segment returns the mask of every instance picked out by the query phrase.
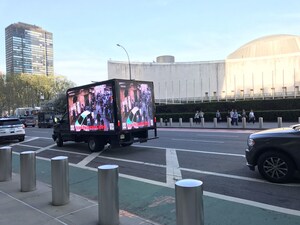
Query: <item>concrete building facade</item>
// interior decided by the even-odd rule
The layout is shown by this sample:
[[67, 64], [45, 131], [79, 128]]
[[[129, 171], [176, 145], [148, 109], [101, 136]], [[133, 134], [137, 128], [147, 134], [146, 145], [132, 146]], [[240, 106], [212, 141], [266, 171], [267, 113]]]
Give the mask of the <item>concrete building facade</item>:
[[[171, 56], [158, 56], [156, 62], [148, 63], [130, 62], [132, 79], [153, 81], [155, 86], [155, 98], [158, 103], [174, 103], [227, 100], [276, 98], [299, 97], [300, 75], [300, 36], [288, 35], [273, 35], [254, 40], [244, 45], [229, 55], [225, 60], [215, 61], [187, 62], [175, 62], [175, 57]], [[116, 78], [129, 79], [129, 66], [128, 62], [113, 61], [108, 61], [108, 75], [109, 79]]]
[[5, 36], [6, 58], [6, 75], [16, 74], [20, 74], [22, 73], [26, 74], [47, 75], [54, 75], [53, 64], [53, 38], [52, 33], [48, 32], [37, 26], [19, 22], [19, 23], [12, 24], [5, 29]]

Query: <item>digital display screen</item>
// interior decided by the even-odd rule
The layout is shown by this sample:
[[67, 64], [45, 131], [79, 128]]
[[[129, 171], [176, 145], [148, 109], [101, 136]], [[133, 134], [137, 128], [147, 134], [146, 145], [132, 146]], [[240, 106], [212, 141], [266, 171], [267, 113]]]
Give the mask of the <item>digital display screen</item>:
[[154, 103], [153, 96], [153, 87], [152, 83], [147, 83], [131, 81], [119, 81], [120, 93], [120, 105], [122, 130], [128, 130], [154, 126], [154, 116], [153, 107]]
[[88, 87], [76, 90], [69, 91], [68, 94], [69, 119], [70, 123], [70, 130], [78, 132], [83, 131], [99, 131], [97, 130], [108, 131], [116, 129], [114, 128], [113, 95], [112, 88], [111, 84], [102, 84], [96, 86]]

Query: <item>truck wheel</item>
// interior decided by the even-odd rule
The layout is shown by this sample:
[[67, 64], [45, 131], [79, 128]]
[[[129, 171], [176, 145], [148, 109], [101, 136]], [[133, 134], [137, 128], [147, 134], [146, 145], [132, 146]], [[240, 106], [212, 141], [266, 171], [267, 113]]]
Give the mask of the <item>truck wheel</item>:
[[134, 143], [133, 142], [131, 143], [122, 143], [121, 146], [124, 147], [130, 146]]
[[56, 139], [56, 144], [58, 147], [62, 147], [63, 145], [63, 141], [61, 135], [58, 135]]
[[261, 155], [258, 159], [258, 169], [261, 175], [267, 180], [271, 182], [280, 183], [285, 183], [289, 181], [293, 176], [295, 170], [295, 166], [292, 160], [285, 154], [279, 152], [273, 151], [275, 152], [269, 151]]
[[88, 147], [91, 152], [96, 152], [102, 150], [104, 147], [104, 143], [100, 140], [96, 139], [98, 138], [90, 137], [88, 141]]

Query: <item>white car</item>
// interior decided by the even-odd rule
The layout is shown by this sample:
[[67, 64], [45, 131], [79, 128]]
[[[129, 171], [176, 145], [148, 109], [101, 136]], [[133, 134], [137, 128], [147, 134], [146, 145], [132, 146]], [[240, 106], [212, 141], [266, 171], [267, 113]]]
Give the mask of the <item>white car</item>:
[[88, 131], [90, 130], [89, 125], [90, 127], [90, 120], [89, 122], [90, 118], [91, 112], [87, 110], [83, 112], [79, 115], [79, 116], [75, 123], [75, 131], [80, 131], [85, 130], [83, 131]]
[[25, 137], [25, 127], [21, 120], [17, 118], [0, 118], [0, 140], [19, 140], [20, 142], [24, 141]]

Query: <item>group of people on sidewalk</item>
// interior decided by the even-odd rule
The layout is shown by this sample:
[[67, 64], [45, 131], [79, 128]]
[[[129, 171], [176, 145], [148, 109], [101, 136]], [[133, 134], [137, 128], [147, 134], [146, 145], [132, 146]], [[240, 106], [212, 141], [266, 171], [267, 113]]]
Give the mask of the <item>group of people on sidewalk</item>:
[[[228, 114], [226, 118], [230, 118], [231, 120], [231, 125], [235, 125], [238, 126], [238, 122], [243, 118], [246, 118], [246, 120], [249, 124], [251, 121], [254, 125], [255, 121], [255, 115], [253, 110], [251, 109], [248, 115], [244, 108], [241, 114], [235, 109], [230, 110], [232, 111], [228, 111]], [[194, 116], [195, 123], [197, 124], [201, 122], [201, 118], [204, 118], [204, 112], [201, 110], [196, 112]], [[220, 112], [218, 109], [216, 112], [216, 117], [218, 122], [220, 122], [222, 121], [222, 117]]]
[[198, 124], [200, 124], [201, 120], [201, 118], [204, 118], [204, 112], [203, 114], [202, 110], [198, 111], [196, 111], [194, 118], [196, 124], [200, 123]]
[[245, 110], [246, 109], [243, 109], [241, 114], [237, 112], [237, 110], [236, 109], [232, 109], [228, 114], [228, 117], [231, 118], [231, 125], [238, 125], [238, 121], [241, 120], [243, 119], [241, 118], [245, 118], [248, 123], [252, 122], [254, 125], [255, 121], [255, 115], [253, 110], [251, 109], [248, 115]]

